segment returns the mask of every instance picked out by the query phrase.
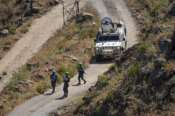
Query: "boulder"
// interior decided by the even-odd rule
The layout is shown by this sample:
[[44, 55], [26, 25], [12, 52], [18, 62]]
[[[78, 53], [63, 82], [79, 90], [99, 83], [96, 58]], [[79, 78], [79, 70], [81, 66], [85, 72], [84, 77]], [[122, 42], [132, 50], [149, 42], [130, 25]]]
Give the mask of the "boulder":
[[0, 35], [5, 36], [7, 36], [9, 34], [9, 30], [7, 29], [2, 29], [4, 30], [0, 31]]
[[39, 62], [30, 62], [32, 63], [27, 63], [27, 69], [30, 71], [35, 69], [39, 67]]
[[156, 59], [155, 58], [154, 65], [155, 63], [155, 68], [162, 68], [165, 64], [167, 62], [165, 58], [161, 57], [160, 57]]
[[63, 57], [69, 58], [73, 61], [75, 61], [75, 62], [79, 60], [78, 58], [72, 55], [66, 55]]
[[3, 109], [4, 108], [3, 103], [0, 103], [0, 109]]
[[161, 52], [166, 54], [167, 53], [168, 53], [171, 47], [171, 40], [163, 39], [164, 40], [160, 40], [159, 43], [159, 47]]
[[172, 100], [175, 101], [175, 87], [170, 90], [170, 95]]
[[169, 11], [169, 15], [174, 16], [175, 16], [175, 2], [173, 2], [171, 6]]
[[54, 6], [60, 4], [60, 0], [51, 0], [50, 2], [49, 0], [49, 5], [52, 6]]
[[44, 73], [40, 71], [41, 72], [35, 72], [34, 75], [34, 79], [39, 80], [43, 80], [45, 78], [45, 74]]
[[2, 72], [2, 75], [5, 76], [7, 75], [7, 72], [3, 71], [5, 72]]

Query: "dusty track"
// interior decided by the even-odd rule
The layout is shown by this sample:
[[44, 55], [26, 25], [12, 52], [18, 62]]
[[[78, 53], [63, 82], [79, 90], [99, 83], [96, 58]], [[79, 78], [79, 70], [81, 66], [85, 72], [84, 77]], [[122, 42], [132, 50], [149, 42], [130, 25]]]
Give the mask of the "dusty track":
[[[99, 75], [105, 72], [109, 68], [111, 64], [107, 63], [108, 64], [103, 63], [105, 64], [91, 64], [87, 70], [86, 69], [87, 74], [86, 77], [88, 81], [89, 82], [85, 85], [82, 85], [78, 87], [76, 86], [70, 86], [69, 90], [70, 92], [69, 97], [65, 99], [61, 100], [59, 100], [55, 99], [62, 95], [62, 85], [60, 85], [57, 89], [57, 93], [51, 96], [47, 96], [43, 95], [37, 96], [27, 101], [14, 109], [9, 115], [10, 116], [45, 116], [50, 112], [58, 108], [60, 108], [64, 105], [69, 104], [75, 97], [79, 96], [83, 93], [87, 91], [90, 87], [96, 83], [98, 76]], [[123, 0], [105, 0], [107, 1], [99, 0], [91, 0], [91, 1], [101, 17], [108, 16], [112, 17], [114, 21], [115, 20], [121, 19], [125, 22], [128, 29], [128, 46], [130, 47], [135, 44], [136, 44], [137, 40], [137, 32], [135, 23], [126, 5]], [[71, 81], [71, 85], [76, 83], [76, 75]]]
[[[47, 42], [47, 40], [51, 38], [57, 30], [62, 28], [63, 24], [62, 7], [63, 6], [59, 5], [55, 7], [50, 11], [46, 14], [40, 18], [39, 18], [34, 21], [33, 21], [32, 25], [29, 30], [15, 45], [4, 57], [1, 61], [0, 59], [0, 74], [4, 73], [2, 72], [7, 72], [7, 75], [0, 80], [0, 92], [1, 92], [11, 79], [14, 72], [18, 71], [19, 68], [23, 65], [36, 53], [40, 50], [43, 44]], [[85, 3], [85, 0], [82, 2], [81, 2], [80, 6], [83, 7]], [[72, 3], [72, 0], [66, 0], [66, 3]]]

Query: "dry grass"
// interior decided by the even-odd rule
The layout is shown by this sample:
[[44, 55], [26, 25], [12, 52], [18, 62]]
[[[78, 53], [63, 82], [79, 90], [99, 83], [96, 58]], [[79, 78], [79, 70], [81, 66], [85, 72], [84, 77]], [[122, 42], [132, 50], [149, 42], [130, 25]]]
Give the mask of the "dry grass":
[[25, 0], [0, 0], [0, 31], [3, 29], [8, 29], [10, 34], [6, 36], [0, 36], [0, 59], [9, 51], [18, 40], [19, 39], [20, 39], [23, 34], [27, 33], [30, 26], [31, 26], [32, 20], [38, 17], [38, 15], [45, 13], [53, 4], [54, 6], [53, 1], [55, 0], [35, 0], [34, 5], [34, 7], [38, 7], [40, 9], [39, 14], [35, 15], [31, 17], [22, 18], [25, 20], [21, 26], [18, 26], [17, 22], [18, 22], [23, 14], [24, 14], [25, 10]]
[[[0, 106], [1, 104], [0, 110], [1, 114], [0, 115], [3, 115], [12, 110], [16, 105], [21, 103], [27, 99], [31, 98], [32, 96], [40, 94], [46, 91], [50, 86], [49, 76], [49, 72], [48, 70], [53, 67], [55, 68], [59, 76], [58, 83], [60, 83], [62, 78], [63, 73], [66, 71], [70, 72], [70, 76], [72, 77], [76, 72], [77, 63], [79, 63], [74, 59], [78, 59], [79, 62], [83, 62], [86, 66], [90, 62], [92, 54], [92, 51], [94, 39], [96, 35], [96, 31], [98, 30], [98, 20], [95, 16], [93, 20], [85, 20], [84, 22], [80, 23], [76, 23], [75, 20], [71, 20], [68, 24], [62, 31], [58, 31], [43, 47], [40, 52], [29, 61], [20, 71], [20, 72], [14, 75], [14, 78], [9, 85], [5, 88], [1, 94], [0, 99]], [[92, 23], [96, 22], [97, 24], [95, 25]], [[22, 83], [26, 83], [26, 87], [24, 84]]]
[[[154, 107], [152, 103], [147, 109], [142, 111], [137, 109], [142, 108], [141, 104], [145, 102], [143, 99], [143, 101], [138, 97], [132, 96], [135, 94], [128, 94], [131, 90], [128, 85], [130, 84], [129, 79], [134, 79], [132, 78], [142, 71], [139, 70], [146, 65], [151, 68], [150, 69], [152, 72], [154, 65], [152, 60], [141, 59], [142, 62], [136, 59], [138, 54], [143, 54], [161, 57], [165, 56], [157, 52], [159, 40], [164, 39], [170, 39], [172, 35], [174, 28], [175, 21], [175, 17], [168, 15], [169, 5], [171, 4], [170, 0], [159, 0], [155, 1], [151, 0], [127, 0], [129, 6], [133, 12], [140, 26], [141, 33], [140, 34], [141, 39], [141, 43], [135, 46], [136, 50], [131, 49], [133, 54], [127, 57], [126, 60], [127, 67], [123, 68], [119, 67], [121, 70], [120, 80], [117, 82], [118, 76], [112, 79], [113, 76], [109, 76], [110, 80], [105, 77], [99, 78], [100, 83], [105, 86], [99, 91], [95, 90], [99, 87], [92, 88], [91, 92], [87, 94], [88, 98], [89, 98], [87, 103], [82, 104], [76, 115], [91, 115], [98, 116], [108, 115], [104, 113], [109, 111], [109, 115], [134, 115], [132, 116], [139, 115], [163, 115], [165, 114], [174, 115], [173, 109], [174, 103], [168, 103], [166, 106], [170, 108], [164, 111], [160, 111], [156, 109], [153, 110]], [[167, 71], [172, 72], [174, 69], [174, 60], [169, 60], [163, 68]], [[129, 99], [128, 102], [124, 108], [125, 109], [121, 109], [122, 104], [122, 100]], [[130, 59], [133, 55], [136, 60], [133, 61]], [[124, 97], [120, 100], [120, 92]], [[121, 88], [122, 86], [125, 90], [126, 88], [126, 93]], [[110, 70], [111, 75], [115, 72]], [[137, 85], [132, 85], [131, 87], [135, 87]], [[144, 77], [140, 77], [142, 80], [145, 77], [142, 75]], [[128, 83], [125, 87], [124, 83]], [[148, 96], [143, 96], [149, 98], [149, 94]], [[140, 84], [142, 82], [137, 82]], [[115, 103], [115, 101], [119, 101]], [[143, 86], [145, 85], [140, 85]], [[172, 104], [172, 109], [171, 107]]]

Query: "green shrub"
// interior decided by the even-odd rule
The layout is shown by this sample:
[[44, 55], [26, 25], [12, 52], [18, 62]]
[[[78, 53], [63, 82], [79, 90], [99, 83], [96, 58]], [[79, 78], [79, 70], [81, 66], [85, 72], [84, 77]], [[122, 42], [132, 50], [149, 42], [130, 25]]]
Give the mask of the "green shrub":
[[67, 72], [68, 72], [70, 77], [73, 77], [75, 73], [76, 69], [76, 66], [72, 65], [69, 65], [68, 67], [63, 64], [62, 64], [59, 70], [59, 73], [62, 77], [66, 71]]
[[57, 54], [60, 54], [65, 52], [65, 48], [61, 47], [60, 47], [57, 52]]
[[148, 42], [142, 42], [137, 48], [138, 52], [141, 54], [145, 53], [154, 54], [156, 51], [156, 49], [154, 45]]
[[114, 96], [113, 92], [109, 92], [107, 98], [106, 96], [106, 101], [109, 102], [115, 101], [113, 100], [115, 99]]
[[29, 73], [26, 69], [26, 67], [23, 67], [19, 72], [14, 74], [12, 79], [8, 85], [7, 87], [9, 91], [10, 90], [14, 92], [16, 91], [16, 87], [19, 83], [20, 81], [24, 81], [28, 79], [29, 77]]
[[74, 66], [71, 66], [67, 68], [67, 70], [69, 73], [70, 77], [73, 77], [75, 73], [76, 69]]
[[63, 76], [64, 74], [67, 70], [65, 65], [63, 64], [62, 64], [59, 70], [60, 75]]
[[98, 89], [102, 89], [104, 87], [108, 85], [108, 80], [109, 80], [107, 76], [103, 75], [101, 77], [100, 75], [98, 82], [97, 83], [97, 87]]
[[11, 34], [15, 34], [16, 32], [16, 27], [17, 29], [16, 25], [12, 24], [14, 25], [11, 25], [8, 27], [9, 31]]
[[128, 73], [129, 78], [130, 77], [134, 77], [138, 75], [140, 70], [140, 66], [137, 62], [137, 64], [135, 64], [130, 67], [129, 66]]
[[103, 116], [104, 115], [102, 109], [101, 111], [101, 107], [100, 106], [96, 106], [95, 111], [95, 116]]
[[27, 33], [29, 31], [28, 27], [24, 27], [21, 31], [21, 33]]
[[36, 88], [36, 91], [41, 94], [43, 94], [49, 87], [48, 83], [44, 81], [41, 81]]

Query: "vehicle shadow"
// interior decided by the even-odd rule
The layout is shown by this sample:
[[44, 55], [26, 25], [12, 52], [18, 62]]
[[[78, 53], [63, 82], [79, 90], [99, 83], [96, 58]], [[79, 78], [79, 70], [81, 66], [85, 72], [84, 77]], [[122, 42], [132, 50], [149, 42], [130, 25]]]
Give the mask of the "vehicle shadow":
[[115, 62], [114, 58], [104, 58], [97, 61], [95, 57], [95, 56], [91, 58], [90, 63], [91, 64], [106, 64], [115, 63]]
[[71, 86], [81, 86], [81, 84], [77, 83], [78, 84], [74, 84]]

